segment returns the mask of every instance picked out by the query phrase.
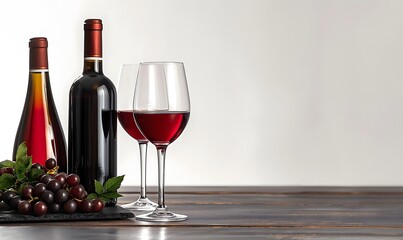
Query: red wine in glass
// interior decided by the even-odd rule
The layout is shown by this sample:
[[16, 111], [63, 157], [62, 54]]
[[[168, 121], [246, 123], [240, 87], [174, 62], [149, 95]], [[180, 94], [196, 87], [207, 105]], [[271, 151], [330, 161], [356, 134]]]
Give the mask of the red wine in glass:
[[118, 111], [118, 118], [121, 125], [126, 132], [133, 138], [140, 142], [147, 142], [147, 140], [142, 134], [139, 130], [134, 120], [133, 111], [131, 110], [121, 110], [123, 111]]
[[156, 222], [164, 222], [183, 221], [187, 219], [187, 215], [177, 214], [169, 211], [165, 203], [165, 192], [164, 188], [165, 182], [165, 157], [167, 147], [180, 136], [188, 122], [190, 113], [190, 99], [187, 84], [186, 76], [183, 63], [177, 62], [148, 62], [140, 64], [138, 72], [133, 102], [134, 118], [137, 125], [142, 134], [156, 147], [158, 160], [158, 206], [154, 211], [146, 214], [136, 215], [136, 220]]
[[190, 113], [188, 112], [161, 112], [158, 111], [154, 112], [134, 112], [134, 117], [142, 132], [150, 142], [157, 146], [160, 145], [168, 145], [177, 139], [183, 131], [188, 121]]
[[146, 182], [147, 149], [148, 141], [139, 130], [135, 122], [133, 114], [133, 99], [139, 64], [124, 64], [121, 68], [118, 87], [118, 107], [117, 113], [120, 124], [126, 132], [128, 134], [138, 142], [140, 157], [140, 196], [136, 201], [122, 205], [123, 208], [136, 211], [145, 211], [154, 210], [157, 204], [148, 199], [147, 195]]

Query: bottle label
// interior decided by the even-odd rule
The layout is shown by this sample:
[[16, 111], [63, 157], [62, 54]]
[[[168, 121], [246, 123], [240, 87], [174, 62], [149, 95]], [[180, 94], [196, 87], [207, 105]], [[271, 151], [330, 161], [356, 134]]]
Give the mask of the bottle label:
[[49, 70], [47, 69], [30, 69], [29, 72], [40, 73], [40, 72], [44, 73], [45, 72], [49, 72]]

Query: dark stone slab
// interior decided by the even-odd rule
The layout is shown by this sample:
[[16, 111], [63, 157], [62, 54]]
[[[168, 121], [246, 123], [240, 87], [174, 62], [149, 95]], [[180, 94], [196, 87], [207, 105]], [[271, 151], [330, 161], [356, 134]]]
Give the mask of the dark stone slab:
[[95, 213], [80, 213], [80, 212], [72, 214], [58, 213], [57, 214], [49, 213], [39, 217], [30, 215], [21, 215], [14, 211], [10, 211], [8, 207], [4, 203], [0, 203], [0, 223], [7, 223], [30, 222], [45, 222], [68, 221], [78, 221], [101, 220], [119, 220], [126, 219], [135, 217], [133, 213], [121, 207], [117, 206], [109, 207], [105, 207], [101, 212]]

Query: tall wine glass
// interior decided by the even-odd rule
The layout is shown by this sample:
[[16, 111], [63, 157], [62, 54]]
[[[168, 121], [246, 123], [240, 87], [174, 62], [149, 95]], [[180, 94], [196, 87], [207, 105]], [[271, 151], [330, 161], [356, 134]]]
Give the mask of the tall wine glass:
[[140, 152], [141, 184], [140, 195], [137, 201], [121, 206], [127, 209], [141, 211], [148, 211], [154, 209], [158, 205], [148, 199], [146, 193], [146, 173], [147, 151], [148, 140], [140, 133], [135, 123], [133, 113], [133, 97], [139, 64], [126, 64], [122, 66], [119, 79], [118, 92], [118, 118], [120, 123], [123, 128], [130, 136], [138, 141]]
[[135, 121], [141, 132], [157, 149], [158, 161], [158, 206], [153, 212], [136, 216], [137, 220], [158, 222], [183, 221], [187, 219], [187, 216], [173, 213], [168, 210], [165, 204], [164, 189], [165, 165], [165, 155], [168, 145], [178, 138], [184, 129], [188, 121], [190, 113], [190, 100], [184, 67], [183, 63], [171, 62], [149, 62], [140, 64], [136, 84], [133, 107]]

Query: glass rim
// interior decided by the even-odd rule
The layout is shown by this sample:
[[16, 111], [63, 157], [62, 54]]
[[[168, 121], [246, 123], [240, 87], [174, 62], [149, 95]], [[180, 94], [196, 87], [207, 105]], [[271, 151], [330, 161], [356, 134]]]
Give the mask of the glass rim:
[[157, 61], [153, 62], [141, 62], [140, 65], [163, 65], [174, 64], [183, 65], [183, 62], [171, 61]]

